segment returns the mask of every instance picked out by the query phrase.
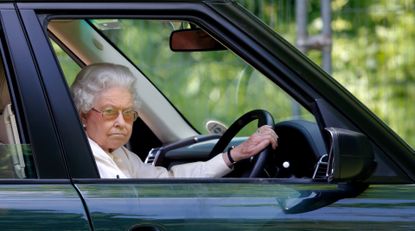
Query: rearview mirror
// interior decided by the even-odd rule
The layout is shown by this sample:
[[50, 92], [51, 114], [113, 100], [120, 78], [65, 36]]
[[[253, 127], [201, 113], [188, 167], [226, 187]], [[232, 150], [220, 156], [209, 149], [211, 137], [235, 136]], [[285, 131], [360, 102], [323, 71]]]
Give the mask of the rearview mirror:
[[367, 178], [372, 172], [376, 166], [372, 145], [368, 138], [364, 134], [340, 128], [326, 128], [330, 139], [330, 147], [327, 172], [328, 182], [342, 182], [361, 181]]
[[212, 51], [225, 50], [226, 48], [216, 40], [203, 30], [199, 28], [194, 29], [188, 29], [173, 31], [170, 36], [170, 49], [173, 51], [189, 52], [190, 51]]

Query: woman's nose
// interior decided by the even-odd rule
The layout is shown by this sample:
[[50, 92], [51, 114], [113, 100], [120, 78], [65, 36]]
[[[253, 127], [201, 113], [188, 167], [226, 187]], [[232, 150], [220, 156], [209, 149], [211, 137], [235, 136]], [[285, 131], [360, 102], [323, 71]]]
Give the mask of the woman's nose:
[[126, 123], [126, 122], [122, 113], [123, 112], [119, 112], [117, 118], [115, 119], [115, 123], [121, 125], [127, 124]]

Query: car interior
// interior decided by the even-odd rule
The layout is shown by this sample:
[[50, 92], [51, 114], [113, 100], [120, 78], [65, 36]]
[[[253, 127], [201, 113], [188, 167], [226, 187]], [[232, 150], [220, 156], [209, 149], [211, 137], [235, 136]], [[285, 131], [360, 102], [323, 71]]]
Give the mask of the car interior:
[[[128, 59], [126, 55], [107, 38], [103, 34], [90, 20], [62, 20], [56, 19], [49, 22], [48, 27], [48, 34], [63, 70], [65, 65], [64, 60], [59, 54], [63, 54], [66, 59], [71, 59], [79, 66], [97, 62], [111, 62], [128, 66], [138, 78], [137, 90], [141, 101], [141, 107], [139, 113], [139, 118], [135, 123], [132, 137], [127, 145], [131, 150], [139, 155], [141, 159], [147, 163], [168, 168], [177, 164], [195, 161], [203, 161], [212, 157], [212, 152], [218, 153], [233, 145], [237, 145], [245, 140], [248, 136], [236, 136], [237, 132], [231, 135], [226, 135], [230, 128], [218, 129], [219, 132], [201, 133], [193, 127], [169, 101], [166, 97], [136, 65], [141, 66]], [[314, 119], [289, 118], [271, 123], [279, 137], [279, 146], [276, 151], [264, 150], [265, 155], [260, 154], [258, 158], [254, 158], [238, 163], [235, 170], [226, 177], [257, 177], [280, 178], [296, 178], [320, 181], [326, 179], [327, 167], [327, 147], [320, 130]], [[216, 50], [223, 50], [225, 47], [206, 41], [201, 47], [180, 47], [180, 45], [170, 44], [170, 50], [189, 50], [194, 51], [199, 49]], [[74, 74], [69, 74], [64, 72], [69, 87], [74, 78]], [[181, 38], [177, 33], [173, 33], [177, 38]], [[252, 174], [255, 168], [261, 169]], [[225, 134], [227, 140], [223, 142]], [[233, 121], [239, 121], [236, 117]], [[200, 33], [200, 29], [196, 30]]]
[[[25, 178], [25, 162], [23, 158], [23, 151], [20, 140], [15, 117], [12, 106], [9, 93], [8, 87], [5, 76], [4, 69], [2, 64], [0, 64], [0, 111], [1, 109], [0, 118], [0, 178]], [[1, 59], [0, 63], [2, 63]]]
[[[309, 180], [311, 182], [328, 182], [333, 158], [329, 156], [333, 149], [329, 131], [321, 129], [312, 113], [297, 103], [289, 104], [293, 99], [269, 80], [262, 82], [257, 81], [267, 78], [242, 61], [244, 67], [236, 75], [238, 90], [235, 95], [246, 94], [241, 98], [249, 101], [251, 91], [255, 94], [266, 85], [270, 85], [278, 94], [270, 97], [276, 97], [285, 104], [276, 104], [277, 110], [268, 107], [267, 99], [263, 102], [253, 101], [251, 106], [226, 116], [226, 122], [214, 114], [210, 115], [198, 125], [193, 120], [194, 111], [184, 112], [182, 106], [175, 103], [169, 92], [165, 92], [162, 84], [168, 85], [159, 73], [144, 72], [146, 63], [134, 62], [126, 51], [122, 49], [104, 33], [108, 27], [117, 30], [121, 23], [116, 20], [103, 19], [103, 23], [98, 24], [92, 19], [54, 19], [48, 23], [47, 32], [68, 86], [68, 90], [82, 66], [98, 62], [110, 62], [127, 66], [137, 78], [137, 90], [140, 101], [139, 119], [133, 123], [133, 134], [126, 146], [140, 157], [145, 163], [170, 168], [174, 165], [197, 161], [205, 161], [222, 152], [245, 141], [256, 128], [265, 124], [272, 126], [280, 138], [277, 150], [266, 149], [253, 158], [238, 162], [231, 173], [224, 177], [237, 178], [273, 178]], [[28, 171], [33, 161], [30, 152], [25, 153], [25, 144], [21, 144], [13, 108], [10, 98], [8, 86], [3, 67], [0, 67], [0, 87], [1, 91], [0, 104], [0, 178], [26, 178], [31, 176]], [[220, 51], [232, 52], [221, 44], [213, 36], [194, 26], [183, 30], [181, 21], [179, 29], [175, 27], [166, 33], [168, 52], [194, 54], [198, 57], [201, 52]], [[297, 110], [306, 114], [292, 115], [286, 109], [296, 104]], [[176, 23], [167, 23], [163, 20], [160, 24], [164, 26]], [[207, 98], [214, 97], [215, 88]], [[215, 97], [220, 101], [224, 101], [223, 97]], [[213, 105], [213, 111], [221, 107]], [[369, 155], [368, 163], [373, 161]], [[245, 88], [241, 87], [245, 83]]]

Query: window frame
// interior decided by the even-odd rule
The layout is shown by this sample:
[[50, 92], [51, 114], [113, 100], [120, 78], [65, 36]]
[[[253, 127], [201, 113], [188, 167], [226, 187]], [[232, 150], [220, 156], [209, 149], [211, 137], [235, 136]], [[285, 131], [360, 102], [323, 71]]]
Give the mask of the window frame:
[[[259, 71], [263, 73], [272, 73], [266, 76], [273, 82], [283, 82], [279, 76], [280, 72], [276, 73], [266, 69], [264, 65], [251, 54], [251, 51], [247, 51], [239, 45], [235, 45], [230, 41], [234, 41], [236, 38], [214, 28], [217, 27], [226, 31], [228, 31], [221, 25], [228, 22], [221, 20], [217, 21], [215, 13], [211, 11], [206, 12], [206, 6], [203, 6], [199, 3], [189, 3], [189, 9], [186, 13], [170, 8], [177, 8], [177, 4], [167, 3], [156, 3], [152, 4], [146, 3], [134, 3], [137, 9], [128, 10], [122, 14], [118, 14], [119, 10], [124, 9], [129, 4], [119, 3], [120, 4], [113, 3], [114, 8], [111, 14], [108, 9], [102, 10], [102, 4], [90, 4], [83, 4], [82, 10], [69, 15], [66, 11], [62, 14], [59, 13], [59, 8], [61, 5], [64, 9], [65, 4], [56, 4], [54, 8], [52, 4], [47, 6], [53, 9], [53, 14], [40, 14], [38, 17], [42, 25], [46, 25], [49, 20], [69, 18], [77, 18], [81, 19], [86, 18], [128, 18], [151, 19], [160, 19], [183, 20], [196, 22], [203, 28], [212, 32], [231, 49], [241, 58], [248, 62]], [[299, 94], [297, 90], [294, 95], [288, 94], [294, 99], [301, 99], [303, 107], [308, 109], [312, 113], [312, 101], [304, 102], [305, 99], [308, 94]], [[28, 4], [22, 4], [23, 8], [31, 8], [39, 5], [27, 3]], [[201, 12], [210, 14], [210, 17], [206, 18], [199, 17], [200, 13]], [[73, 177], [76, 178], [95, 178], [85, 173], [82, 173], [83, 177]], [[150, 16], [147, 12], [150, 8], [153, 10]], [[287, 92], [287, 88], [278, 84], [281, 88]], [[74, 162], [76, 169], [80, 169], [80, 166]], [[260, 47], [256, 46], [254, 47], [249, 47], [249, 49], [256, 49]], [[82, 12], [88, 9], [88, 13], [86, 14]], [[94, 5], [97, 7], [93, 10]], [[271, 58], [276, 61], [275, 58]]]
[[31, 145], [33, 157], [32, 170], [34, 179], [8, 179], [5, 181], [22, 182], [32, 182], [37, 179], [67, 179], [66, 167], [61, 155], [62, 151], [59, 146], [47, 101], [44, 97], [44, 93], [32, 55], [30, 47], [26, 39], [25, 33], [19, 22], [19, 17], [12, 4], [0, 4], [0, 14], [2, 22], [2, 36], [1, 40], [2, 56], [4, 64], [6, 77], [9, 86], [9, 90], [16, 116], [21, 143]]
[[[81, 18], [109, 15], [113, 18], [117, 16], [127, 17], [129, 15], [145, 18], [170, 18], [195, 21], [204, 29], [212, 33], [238, 55], [264, 74], [315, 115], [322, 130], [327, 126], [337, 126], [359, 130], [364, 129], [372, 138], [374, 129], [385, 133], [385, 128], [375, 123], [371, 123], [368, 128], [358, 123], [358, 121], [376, 121], [362, 109], [360, 104], [352, 106], [353, 97], [349, 98], [348, 94], [342, 91], [336, 93], [335, 89], [343, 89], [335, 81], [328, 79], [321, 80], [324, 75], [310, 61], [300, 59], [301, 55], [297, 50], [293, 52], [286, 50], [284, 56], [276, 55], [275, 51], [268, 50], [257, 43], [254, 38], [240, 30], [241, 25], [232, 24], [229, 19], [237, 15], [229, 16], [224, 14], [222, 10], [228, 10], [230, 14], [234, 9], [228, 5], [217, 4], [213, 2], [207, 3], [186, 3], [179, 5], [169, 2], [161, 2], [155, 3], [142, 2], [138, 3], [108, 3], [104, 4], [96, 3], [61, 3], [40, 4], [34, 3], [20, 3], [21, 12], [33, 10], [31, 19], [38, 17], [39, 24], [44, 25], [48, 18], [62, 18], [66, 17]], [[394, 142], [398, 137], [394, 137], [393, 141], [388, 140], [386, 147], [380, 147], [380, 155], [388, 154], [386, 156], [406, 167], [402, 169], [395, 169], [401, 177], [406, 178], [407, 174], [414, 179], [415, 175], [412, 170], [415, 164], [412, 154], [401, 144]], [[357, 112], [363, 112], [362, 115], [356, 114], [348, 115], [343, 108], [334, 105], [333, 101], [347, 102], [347, 108]], [[81, 178], [88, 177], [88, 174], [82, 172], [76, 165], [76, 158], [70, 161], [70, 169], [75, 168]], [[265, 30], [258, 33], [265, 35], [264, 42], [270, 42], [269, 31]], [[306, 69], [299, 72], [294, 66], [299, 63]], [[87, 147], [82, 147], [84, 153], [91, 153]], [[390, 154], [397, 150], [402, 150], [396, 156]], [[69, 14], [66, 8], [77, 9]], [[341, 97], [327, 97], [326, 93], [332, 96], [336, 95]], [[281, 60], [285, 56], [289, 56], [287, 60]], [[184, 5], [188, 10], [183, 10]], [[66, 158], [72, 159], [67, 154]], [[60, 70], [54, 70], [57, 74]], [[378, 142], [378, 136], [374, 141]], [[85, 144], [85, 140], [81, 143]]]

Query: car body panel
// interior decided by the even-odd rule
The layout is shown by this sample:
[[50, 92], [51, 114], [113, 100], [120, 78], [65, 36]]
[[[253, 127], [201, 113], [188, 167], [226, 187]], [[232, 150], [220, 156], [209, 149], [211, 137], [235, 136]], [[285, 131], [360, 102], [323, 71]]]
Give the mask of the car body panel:
[[[83, 194], [89, 209], [95, 227], [107, 227], [114, 229], [125, 230], [140, 224], [145, 224], [149, 226], [160, 226], [167, 230], [218, 230], [261, 230], [265, 227], [275, 228], [286, 216], [281, 205], [281, 200], [298, 198], [302, 195], [295, 189], [307, 189], [307, 185], [299, 185], [295, 186], [274, 184], [255, 184], [233, 183], [229, 184], [201, 182], [196, 183], [186, 182], [172, 184], [168, 181], [153, 183], [128, 183], [76, 184]], [[333, 185], [331, 190], [336, 190]], [[322, 188], [328, 188], [326, 184]], [[102, 201], [106, 201], [105, 205]]]
[[63, 181], [51, 183], [43, 182], [43, 184], [26, 182], [19, 184], [15, 182], [11, 184], [4, 183], [0, 181], [0, 230], [49, 230], [62, 229], [63, 226], [65, 230], [90, 230], [88, 218], [81, 200], [73, 185], [68, 181]]
[[[303, 212], [306, 207], [318, 207], [329, 201], [319, 198], [323, 193], [326, 198], [334, 195], [340, 190], [333, 185], [287, 184], [263, 184], [259, 181], [250, 184], [237, 182], [231, 183], [184, 182], [172, 184], [168, 182], [147, 183], [143, 182], [135, 183], [131, 181], [127, 183], [119, 182], [97, 184], [83, 183], [77, 184], [83, 194], [88, 205], [95, 228], [105, 227], [115, 230], [125, 230], [143, 224], [149, 227], [157, 227], [163, 230], [271, 230], [279, 229], [290, 230], [318, 229], [323, 230], [330, 230], [334, 227], [357, 230], [367, 229], [386, 230], [393, 228], [404, 229], [413, 225], [415, 212], [415, 197], [413, 193], [414, 185], [399, 186], [381, 185], [372, 186], [357, 198], [350, 198], [342, 199], [333, 204], [311, 211]], [[311, 206], [312, 199], [316, 199]]]

